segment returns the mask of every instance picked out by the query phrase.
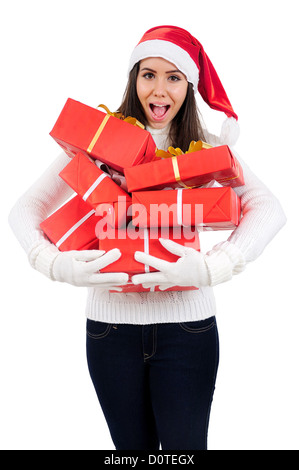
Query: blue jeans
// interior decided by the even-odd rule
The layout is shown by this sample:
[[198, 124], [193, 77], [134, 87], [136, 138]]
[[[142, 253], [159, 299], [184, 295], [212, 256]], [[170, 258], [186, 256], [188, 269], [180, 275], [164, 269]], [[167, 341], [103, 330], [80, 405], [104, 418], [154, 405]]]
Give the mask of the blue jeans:
[[219, 359], [219, 342], [215, 316], [202, 321], [179, 323], [147, 325], [111, 324], [87, 320], [87, 357], [90, 374], [116, 449], [121, 450], [149, 450], [158, 451], [161, 443], [162, 450], [206, 450], [209, 416], [214, 391]]

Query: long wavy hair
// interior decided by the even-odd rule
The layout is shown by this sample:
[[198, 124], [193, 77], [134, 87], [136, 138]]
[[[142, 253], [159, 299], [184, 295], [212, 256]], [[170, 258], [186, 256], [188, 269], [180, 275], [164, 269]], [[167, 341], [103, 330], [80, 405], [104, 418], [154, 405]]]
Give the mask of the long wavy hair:
[[[168, 139], [171, 146], [180, 148], [185, 152], [188, 148], [191, 141], [205, 140], [204, 132], [201, 124], [200, 115], [195, 98], [192, 84], [188, 83], [187, 95], [183, 104], [177, 114], [173, 119], [170, 127]], [[136, 86], [137, 78], [139, 71], [140, 62], [134, 66], [130, 73], [126, 89], [124, 94], [122, 103], [118, 109], [125, 117], [132, 116], [139, 120], [143, 125], [147, 126], [147, 121], [141, 104], [137, 94]]]

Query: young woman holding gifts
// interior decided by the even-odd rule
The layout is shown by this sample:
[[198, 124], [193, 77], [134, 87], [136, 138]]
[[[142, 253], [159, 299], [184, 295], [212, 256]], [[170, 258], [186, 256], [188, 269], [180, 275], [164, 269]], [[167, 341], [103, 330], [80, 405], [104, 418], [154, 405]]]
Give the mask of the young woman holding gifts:
[[[89, 288], [86, 312], [87, 318], [87, 354], [90, 373], [116, 449], [155, 450], [201, 449], [207, 449], [208, 424], [218, 365], [218, 335], [215, 317], [216, 311], [213, 286], [226, 281], [244, 270], [246, 264], [256, 259], [284, 224], [285, 215], [277, 199], [241, 160], [246, 185], [234, 189], [241, 199], [243, 218], [228, 240], [218, 244], [207, 254], [184, 247], [170, 240], [160, 240], [165, 248], [180, 257], [176, 263], [169, 263], [140, 252], [135, 253], [136, 260], [153, 267], [158, 271], [134, 276], [133, 282], [148, 287], [159, 285], [163, 292], [137, 293], [129, 294], [108, 292], [112, 287], [124, 285], [129, 279], [126, 273], [101, 273], [101, 269], [117, 260], [122, 255], [116, 248], [107, 253], [100, 251], [60, 252], [42, 233], [38, 225], [72, 194], [71, 190], [58, 175], [69, 162], [69, 157], [62, 153], [45, 173], [19, 200], [9, 215], [11, 227], [28, 255], [31, 265], [51, 279]], [[171, 145], [186, 151], [191, 140], [203, 140], [213, 145], [234, 145], [238, 137], [237, 117], [213, 66], [200, 43], [185, 30], [172, 26], [160, 26], [147, 31], [132, 53], [129, 68], [129, 81], [120, 112], [135, 117], [144, 124], [153, 137], [158, 148], [165, 150]], [[195, 96], [197, 90], [211, 108], [225, 113], [227, 118], [223, 125], [220, 138], [211, 135], [202, 128], [197, 110]], [[181, 286], [196, 286], [198, 290], [169, 292], [163, 291], [172, 285]]]

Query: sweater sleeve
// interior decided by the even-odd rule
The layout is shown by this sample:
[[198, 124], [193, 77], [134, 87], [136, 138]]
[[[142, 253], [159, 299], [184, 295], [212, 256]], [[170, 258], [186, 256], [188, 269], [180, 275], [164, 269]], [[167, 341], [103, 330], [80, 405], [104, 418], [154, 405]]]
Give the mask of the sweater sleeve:
[[[241, 201], [242, 217], [239, 226], [235, 229], [227, 240], [217, 244], [209, 253], [208, 264], [212, 286], [228, 280], [235, 274], [242, 272], [245, 268], [246, 264], [253, 261], [260, 256], [266, 247], [279, 231], [286, 224], [286, 217], [283, 209], [280, 203], [276, 197], [258, 177], [253, 173], [249, 167], [236, 152], [235, 149], [231, 149], [239, 161], [243, 169], [245, 185], [234, 189]], [[211, 134], [206, 131], [207, 140], [212, 146], [226, 145], [218, 136]]]
[[233, 151], [242, 166], [244, 175], [245, 185], [234, 189], [241, 201], [242, 217], [239, 226], [235, 229], [227, 240], [217, 244], [208, 254], [208, 267], [212, 286], [231, 279], [232, 275], [242, 272], [245, 268], [246, 264], [253, 261], [260, 256], [269, 243], [284, 225], [286, 222], [286, 216], [279, 201], [266, 186], [265, 184], [261, 182], [244, 161]]
[[283, 209], [279, 201], [269, 189], [258, 178], [249, 168], [247, 164], [234, 152], [243, 168], [245, 185], [234, 189], [240, 198], [243, 216], [239, 225], [229, 237], [228, 241], [240, 249], [245, 258], [246, 262], [254, 261], [257, 257], [261, 255], [265, 248], [279, 231], [286, 224], [286, 217]]
[[59, 251], [45, 236], [40, 228], [40, 223], [44, 220], [70, 197], [73, 193], [72, 189], [59, 177], [60, 171], [69, 163], [70, 159], [66, 154], [62, 153], [50, 166], [44, 173], [18, 200], [10, 212], [9, 217], [9, 223], [16, 237], [28, 256], [30, 264], [36, 269], [51, 278], [51, 266]]

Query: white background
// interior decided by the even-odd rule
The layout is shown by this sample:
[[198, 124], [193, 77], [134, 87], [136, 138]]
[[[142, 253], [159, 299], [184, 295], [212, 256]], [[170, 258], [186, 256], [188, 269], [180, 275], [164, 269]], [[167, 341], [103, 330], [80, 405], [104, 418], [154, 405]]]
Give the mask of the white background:
[[[114, 449], [89, 377], [85, 357], [85, 290], [50, 281], [30, 268], [25, 255], [8, 226], [7, 217], [12, 205], [59, 153], [58, 145], [48, 136], [68, 96], [95, 107], [103, 102], [113, 109], [119, 106], [125, 88], [128, 59], [133, 48], [147, 29], [160, 24], [174, 24], [187, 29], [202, 42], [216, 69], [239, 118], [241, 135], [236, 149], [281, 201], [288, 217], [288, 223], [267, 248], [261, 257], [231, 282], [217, 287], [218, 319], [221, 343], [221, 361], [211, 418], [209, 437], [210, 450], [299, 450], [298, 375], [298, 336], [299, 328], [298, 287], [298, 202], [297, 179], [299, 169], [297, 132], [298, 118], [298, 65], [297, 2], [270, 0], [243, 2], [236, 0], [157, 1], [49, 0], [13, 0], [0, 3], [1, 68], [1, 276], [0, 359], [0, 448], [7, 450], [39, 450]], [[218, 133], [224, 116], [199, 103], [210, 131]], [[209, 248], [229, 233], [204, 234], [203, 244]]]

